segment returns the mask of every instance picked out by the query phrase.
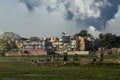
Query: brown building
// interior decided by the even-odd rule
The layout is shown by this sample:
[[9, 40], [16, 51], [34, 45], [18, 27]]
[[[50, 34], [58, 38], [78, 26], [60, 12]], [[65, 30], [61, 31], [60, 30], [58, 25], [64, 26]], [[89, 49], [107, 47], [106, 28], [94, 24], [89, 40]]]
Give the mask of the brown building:
[[84, 51], [89, 50], [87, 51], [91, 50], [92, 46], [92, 39], [89, 37], [82, 37], [78, 36], [80, 37], [76, 37], [76, 44], [77, 42], [76, 46], [76, 50], [80, 51]]

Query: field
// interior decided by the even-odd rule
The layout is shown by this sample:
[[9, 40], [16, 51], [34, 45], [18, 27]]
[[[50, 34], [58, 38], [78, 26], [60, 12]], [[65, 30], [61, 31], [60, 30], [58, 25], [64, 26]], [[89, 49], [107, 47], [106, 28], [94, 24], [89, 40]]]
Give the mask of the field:
[[[13, 57], [8, 57], [0, 56], [0, 80], [120, 80], [120, 65], [115, 62], [119, 60], [117, 59], [120, 59], [120, 55], [113, 55], [105, 56], [105, 61], [103, 62], [98, 62], [92, 63], [91, 60], [96, 56], [92, 55], [89, 55], [91, 56], [79, 56], [79, 59], [81, 63], [71, 62], [66, 63], [68, 64], [63, 64], [63, 63], [61, 60], [60, 62], [58, 61], [54, 63], [48, 62], [37, 64], [32, 64], [31, 61], [34, 60], [38, 60], [42, 58], [50, 58], [50, 56], [31, 56]], [[84, 64], [81, 62], [85, 60]], [[70, 58], [72, 57], [71, 55]]]

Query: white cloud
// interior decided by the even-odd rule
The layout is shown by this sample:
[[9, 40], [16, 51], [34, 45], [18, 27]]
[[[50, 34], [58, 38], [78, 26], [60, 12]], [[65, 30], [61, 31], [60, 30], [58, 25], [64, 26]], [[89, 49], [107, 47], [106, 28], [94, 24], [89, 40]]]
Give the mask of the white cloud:
[[62, 10], [63, 12], [67, 10], [64, 8], [67, 8], [63, 6], [66, 5], [68, 2], [69, 4], [69, 6], [68, 11], [69, 9], [72, 13], [73, 11], [73, 14], [77, 17], [81, 17], [79, 18], [83, 19], [91, 17], [96, 18], [100, 17], [101, 10], [100, 9], [101, 7], [110, 6], [110, 4], [107, 0], [99, 1], [96, 2], [96, 0], [64, 0], [64, 2], [59, 2], [58, 4], [57, 0], [49, 0], [48, 3], [49, 1], [49, 5], [52, 9], [53, 8], [57, 10], [59, 9], [59, 11]]
[[[94, 18], [98, 18], [102, 16], [100, 15], [101, 11], [100, 8], [108, 6], [110, 6], [110, 3], [109, 5], [108, 0], [97, 0], [99, 2], [95, 2], [97, 1], [95, 0], [40, 0], [40, 4], [34, 3], [34, 0], [20, 0], [23, 1], [28, 1], [28, 3], [26, 3], [26, 5], [22, 3], [21, 4], [19, 0], [1, 0], [0, 3], [0, 8], [1, 12], [0, 17], [0, 27], [4, 27], [5, 28], [1, 30], [8, 31], [12, 31], [16, 33], [26, 37], [35, 36], [41, 37], [46, 36], [58, 36], [62, 31], [66, 32], [66, 34], [71, 35], [77, 33], [81, 30], [84, 29], [83, 26], [85, 26], [85, 28], [85, 29], [89, 27], [89, 29], [88, 29], [91, 33], [95, 33], [94, 36], [96, 36], [95, 34], [97, 33], [93, 26], [91, 27], [83, 25], [76, 26], [75, 24], [76, 19], [85, 19], [90, 17]], [[67, 10], [71, 11], [74, 15], [72, 20], [68, 21], [64, 19]], [[51, 12], [49, 12], [45, 9], [49, 7], [48, 6], [52, 9]], [[37, 1], [39, 0], [35, 0], [35, 2]], [[85, 22], [86, 24], [88, 23], [86, 22]], [[34, 4], [31, 3], [33, 2]], [[27, 4], [29, 3], [30, 5]], [[64, 6], [67, 5], [66, 7]], [[115, 20], [116, 21], [117, 17]], [[29, 2], [30, 1], [32, 2]], [[18, 5], [19, 4], [21, 5]], [[30, 11], [31, 10], [33, 11]], [[113, 21], [114, 23], [114, 20]], [[119, 24], [119, 21], [118, 22]], [[1, 26], [2, 25], [4, 26]], [[119, 31], [119, 28], [118, 29]]]
[[89, 32], [93, 37], [98, 38], [100, 33], [102, 32], [97, 30], [96, 30], [94, 26], [89, 26], [88, 30], [88, 34]]
[[[100, 17], [100, 12], [99, 8], [95, 5], [94, 0], [75, 0], [75, 5], [74, 5], [77, 9], [78, 7], [78, 9], [81, 15], [82, 14], [83, 16], [90, 17]], [[93, 5], [94, 8], [91, 8], [94, 3], [94, 7]]]

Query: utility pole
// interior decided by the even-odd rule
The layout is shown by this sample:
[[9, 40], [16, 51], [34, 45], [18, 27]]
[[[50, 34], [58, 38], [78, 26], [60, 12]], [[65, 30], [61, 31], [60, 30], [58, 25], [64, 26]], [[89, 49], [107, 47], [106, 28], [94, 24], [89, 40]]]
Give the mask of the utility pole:
[[[106, 21], [104, 19], [103, 24], [103, 34], [105, 37], [105, 31], [106, 25]], [[105, 50], [105, 46], [103, 47], [102, 48], [102, 52]]]
[[103, 34], [105, 34], [106, 22], [104, 19], [103, 25], [104, 29], [103, 30]]

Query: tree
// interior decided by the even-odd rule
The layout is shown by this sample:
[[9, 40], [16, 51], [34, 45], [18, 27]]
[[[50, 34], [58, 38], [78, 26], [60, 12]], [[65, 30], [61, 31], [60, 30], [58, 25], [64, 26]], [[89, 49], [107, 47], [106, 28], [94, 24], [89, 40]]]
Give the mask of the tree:
[[105, 36], [103, 34], [99, 34], [99, 38], [101, 39]]
[[87, 35], [91, 35], [89, 34], [88, 34], [86, 30], [81, 30], [80, 32], [76, 34], [77, 36], [86, 37]]
[[116, 35], [114, 35], [111, 33], [106, 33], [105, 38], [106, 43], [105, 43], [108, 48], [114, 47], [115, 39]]
[[0, 39], [0, 51], [3, 52], [4, 50], [5, 41], [2, 39]]
[[5, 52], [6, 51], [12, 50], [17, 48], [16, 44], [15, 43], [16, 40], [20, 38], [20, 36], [19, 35], [12, 32], [4, 32], [0, 37], [0, 50]]
[[116, 35], [114, 35], [111, 33], [107, 33], [103, 35], [104, 34], [101, 34], [99, 35], [100, 41], [100, 47], [103, 47], [110, 48], [114, 47], [115, 39]]
[[31, 41], [40, 42], [40, 39], [37, 37], [30, 37], [29, 40]]
[[120, 48], [120, 36], [116, 36], [115, 38], [115, 42], [114, 45], [116, 48]]

